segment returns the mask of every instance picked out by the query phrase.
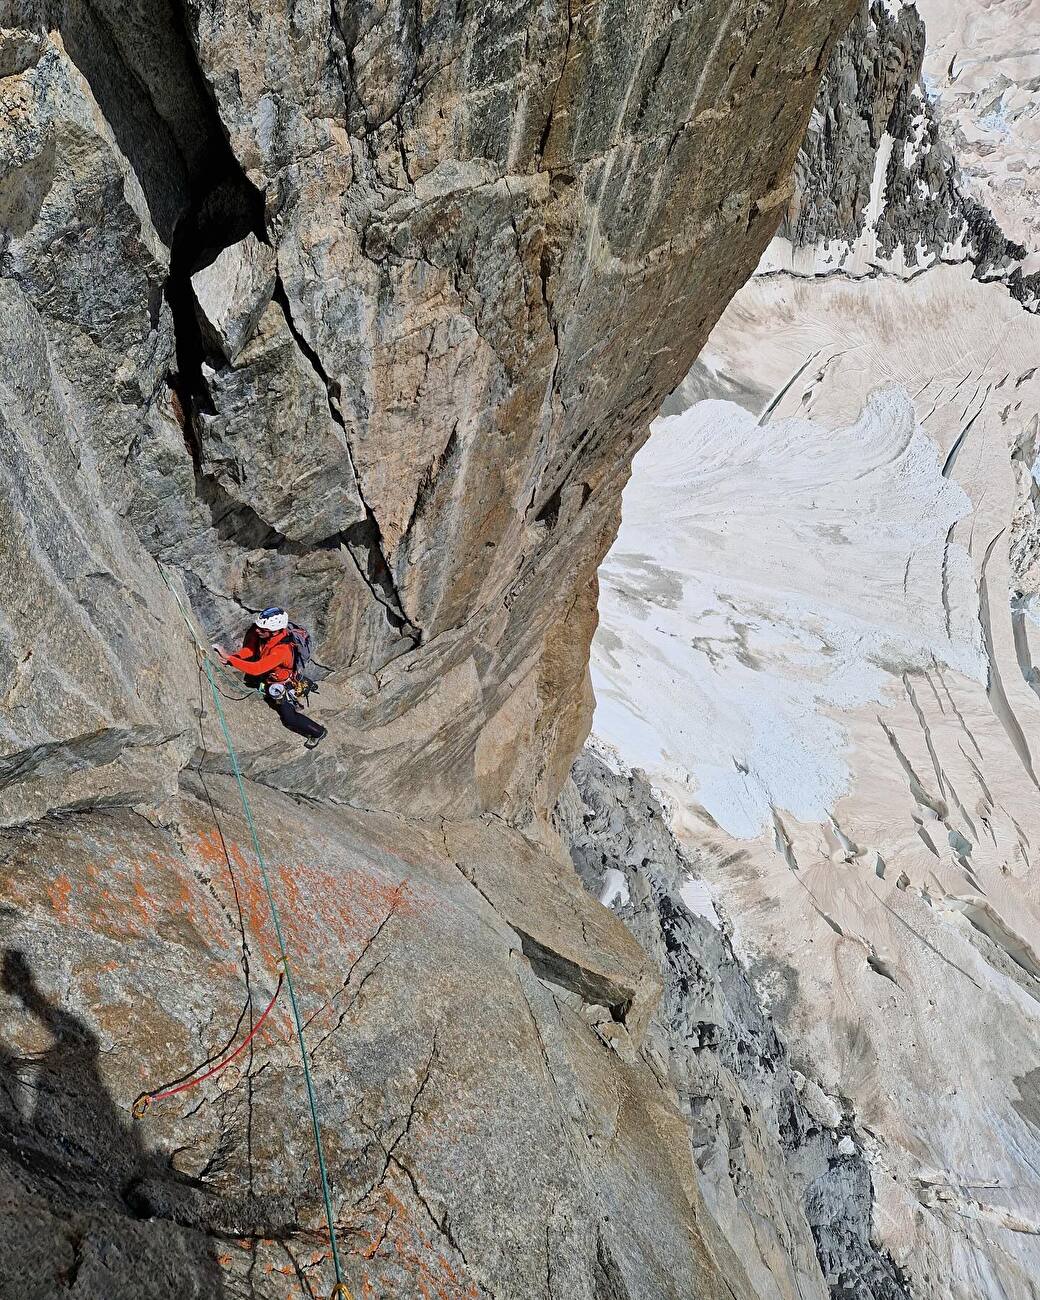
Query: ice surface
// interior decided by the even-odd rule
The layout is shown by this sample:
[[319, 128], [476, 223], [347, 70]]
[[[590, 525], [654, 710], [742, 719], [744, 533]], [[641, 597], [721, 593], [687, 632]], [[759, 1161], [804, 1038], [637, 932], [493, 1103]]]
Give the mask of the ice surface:
[[610, 907], [618, 900], [623, 905], [630, 901], [630, 893], [626, 877], [618, 868], [609, 868], [605, 874], [599, 897], [599, 901], [605, 906]]
[[964, 490], [944, 477], [936, 446], [917, 424], [910, 398], [894, 387], [875, 391], [855, 426], [836, 432], [802, 419], [762, 422], [733, 402], [708, 401], [660, 422], [637, 460], [624, 498], [622, 530], [601, 571], [601, 630], [593, 648], [592, 669], [597, 701], [595, 732], [655, 779], [690, 785], [690, 795], [726, 831], [740, 838], [754, 838], [770, 824], [774, 808], [805, 822], [823, 822], [849, 784], [842, 712], [880, 698], [907, 671], [939, 662], [984, 683], [986, 670], [972, 565], [959, 543], [947, 544], [948, 531], [971, 510]]
[[679, 891], [684, 904], [692, 915], [708, 920], [716, 928], [721, 930], [721, 922], [709, 889], [705, 881], [689, 875]]

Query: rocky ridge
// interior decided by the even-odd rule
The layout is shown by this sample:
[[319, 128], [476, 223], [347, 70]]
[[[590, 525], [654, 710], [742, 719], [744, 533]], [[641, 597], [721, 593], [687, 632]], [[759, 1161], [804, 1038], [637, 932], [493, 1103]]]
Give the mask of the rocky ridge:
[[[841, 1296], [847, 1300], [905, 1300], [910, 1291], [886, 1252], [871, 1242], [873, 1186], [853, 1114], [819, 1090], [809, 1061], [797, 1070], [750, 978], [733, 950], [729, 924], [719, 913], [695, 860], [679, 846], [648, 783], [640, 775], [613, 770], [593, 748], [584, 750], [557, 810], [558, 824], [579, 875], [589, 892], [614, 909], [661, 972], [665, 992], [650, 1021], [649, 1046], [678, 1091], [705, 1199], [745, 1268], [759, 1298]], [[733, 869], [733, 860], [715, 864], [718, 871]]]
[[1040, 283], [1032, 266], [1032, 250], [1008, 235], [990, 209], [980, 202], [966, 178], [957, 148], [962, 136], [951, 130], [942, 96], [925, 75], [927, 5], [923, 14], [914, 4], [886, 5], [861, 3], [860, 12], [829, 64], [796, 168], [796, 195], [760, 272], [787, 270], [804, 274], [895, 275], [910, 278], [938, 264], [968, 264], [980, 280], [1001, 280], [1020, 303], [1034, 312], [1040, 304]]

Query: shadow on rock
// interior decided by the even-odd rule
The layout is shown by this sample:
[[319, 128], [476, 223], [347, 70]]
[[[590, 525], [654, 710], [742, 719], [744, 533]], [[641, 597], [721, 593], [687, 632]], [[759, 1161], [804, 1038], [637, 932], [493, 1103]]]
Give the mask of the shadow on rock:
[[0, 981], [4, 993], [50, 1034], [51, 1045], [40, 1052], [21, 1056], [0, 1041], [0, 1300], [42, 1300], [65, 1294], [84, 1300], [218, 1300], [226, 1294], [211, 1241], [199, 1228], [157, 1216], [142, 1188], [159, 1185], [169, 1190], [168, 1203], [175, 1205], [182, 1189], [191, 1207], [191, 1190], [179, 1187], [162, 1155], [149, 1153], [106, 1089], [99, 1069], [100, 1041], [83, 1019], [44, 998], [23, 953], [9, 949], [4, 953]]

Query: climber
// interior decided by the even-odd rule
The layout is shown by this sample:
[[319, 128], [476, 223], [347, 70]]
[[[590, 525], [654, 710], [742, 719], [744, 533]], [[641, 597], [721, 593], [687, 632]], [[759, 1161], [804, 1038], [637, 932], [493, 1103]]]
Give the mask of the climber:
[[260, 689], [267, 704], [278, 713], [283, 726], [296, 734], [306, 737], [305, 747], [313, 750], [327, 734], [327, 729], [304, 715], [299, 708], [300, 697], [314, 684], [301, 677], [299, 660], [302, 645], [304, 654], [309, 653], [309, 636], [291, 624], [284, 608], [272, 607], [261, 611], [245, 636], [242, 649], [230, 654], [222, 645], [214, 644], [213, 649], [225, 665], [243, 673], [247, 684]]

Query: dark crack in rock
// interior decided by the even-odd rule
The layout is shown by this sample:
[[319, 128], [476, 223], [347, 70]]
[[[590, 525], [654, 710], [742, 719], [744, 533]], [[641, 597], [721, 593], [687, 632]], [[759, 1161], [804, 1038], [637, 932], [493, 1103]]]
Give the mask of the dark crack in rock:
[[0, 991], [1, 1296], [117, 1300], [328, 1295], [331, 1273], [299, 1058], [284, 1003], [233, 1067], [131, 1125], [132, 1100], [230, 1045], [274, 991], [277, 949], [228, 757], [175, 595], [187, 600], [206, 638], [235, 637], [264, 604], [283, 603], [316, 634], [328, 742], [311, 755], [248, 693], [229, 691], [224, 705], [293, 951], [349, 1281], [372, 1300], [438, 1295], [443, 1300], [753, 1300], [743, 1268], [705, 1207], [676, 1102], [641, 1053], [658, 977], [629, 934], [533, 839], [565, 780], [592, 713], [587, 671], [599, 562], [615, 532], [627, 468], [654, 415], [773, 236], [821, 72], [853, 8], [847, 0], [675, 0], [394, 5], [228, 0], [0, 0], [0, 741], [0, 937], [11, 971]]
[[[179, 575], [209, 638], [233, 638], [257, 608], [282, 603], [314, 631], [331, 674], [322, 705], [338, 717], [320, 790], [363, 806], [526, 817], [550, 808], [588, 727], [591, 703], [586, 677], [596, 568], [615, 530], [626, 469], [656, 412], [767, 245], [789, 195], [791, 170], [827, 55], [851, 14], [851, 0], [767, 0], [754, 4], [658, 0], [638, 9], [615, 1], [403, 6], [121, 0], [5, 0], [0, 269], [23, 297], [36, 331], [22, 349], [39, 365], [42, 336], [80, 456], [101, 478], [90, 499], [94, 517], [113, 510], [135, 556], [154, 555]], [[234, 279], [249, 302], [221, 325], [199, 300], [213, 274]], [[305, 798], [319, 789], [276, 743], [253, 761]], [[165, 600], [156, 574], [133, 584], [146, 601]], [[166, 655], [182, 653], [183, 636], [172, 619]]]

